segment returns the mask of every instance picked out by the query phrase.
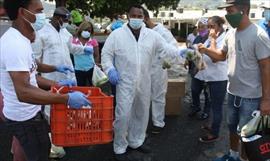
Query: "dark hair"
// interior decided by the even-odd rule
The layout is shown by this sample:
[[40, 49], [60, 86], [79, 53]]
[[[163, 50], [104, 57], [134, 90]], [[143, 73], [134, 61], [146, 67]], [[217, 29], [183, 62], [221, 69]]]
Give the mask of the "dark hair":
[[145, 17], [146, 18], [150, 18], [149, 13], [144, 7], [143, 9], [143, 13]]
[[138, 4], [133, 4], [135, 5], [131, 5], [128, 9], [127, 13], [128, 13], [133, 9], [131, 8], [136, 8], [144, 10], [143, 9], [143, 7], [142, 6]]
[[20, 7], [25, 8], [27, 9], [31, 3], [32, 0], [4, 0], [4, 8], [7, 14], [11, 21], [12, 20], [16, 20], [18, 15], [18, 11]]
[[222, 18], [218, 16], [212, 16], [214, 17], [210, 17], [208, 20], [208, 21], [211, 20], [215, 23], [220, 27], [222, 27], [223, 24], [225, 24], [225, 20]]
[[250, 11], [250, 5], [245, 4], [239, 5], [241, 4], [237, 5], [236, 4], [236, 8], [239, 10], [244, 12], [245, 10], [246, 9], [247, 9], [247, 13], [245, 14], [249, 15]]

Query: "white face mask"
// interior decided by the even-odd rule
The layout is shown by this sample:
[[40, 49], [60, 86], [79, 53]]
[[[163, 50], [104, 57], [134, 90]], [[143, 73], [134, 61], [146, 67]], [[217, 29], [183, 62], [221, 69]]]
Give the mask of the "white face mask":
[[130, 17], [129, 22], [130, 27], [136, 30], [141, 28], [143, 23], [143, 19], [131, 18]]
[[81, 34], [82, 37], [86, 39], [90, 38], [91, 35], [89, 31], [82, 31]]
[[46, 15], [43, 13], [39, 13], [35, 14], [30, 11], [26, 9], [25, 10], [34, 15], [35, 15], [36, 20], [34, 21], [36, 22], [32, 23], [28, 20], [25, 18], [24, 19], [28, 22], [29, 22], [31, 26], [34, 30], [34, 31], [38, 31], [38, 30], [42, 29], [46, 22]]

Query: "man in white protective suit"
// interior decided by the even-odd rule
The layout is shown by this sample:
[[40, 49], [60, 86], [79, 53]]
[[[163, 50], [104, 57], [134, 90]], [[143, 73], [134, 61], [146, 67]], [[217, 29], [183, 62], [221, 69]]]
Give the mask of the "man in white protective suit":
[[[161, 132], [165, 125], [164, 119], [165, 117], [166, 94], [167, 92], [168, 77], [167, 68], [163, 69], [163, 63], [166, 63], [160, 58], [158, 54], [154, 59], [152, 63], [151, 84], [152, 85], [151, 90], [152, 94], [151, 98], [152, 118], [153, 126], [152, 130], [151, 130], [153, 134], [157, 134]], [[144, 21], [147, 27], [151, 29], [152, 29], [158, 33], [164, 38], [166, 42], [178, 48], [178, 44], [176, 40], [168, 29], [161, 24], [159, 23], [155, 23], [150, 19], [149, 12], [145, 9], [143, 9], [144, 13]]]
[[[36, 58], [38, 60], [42, 63], [59, 67], [58, 71], [66, 71], [61, 73], [57, 72], [47, 73], [42, 73], [42, 76], [50, 80], [56, 81], [67, 80], [65, 79], [73, 80], [70, 85], [76, 85], [76, 78], [74, 72], [74, 70], [70, 56], [70, 53], [76, 53], [93, 54], [93, 48], [87, 47], [80, 45], [76, 45], [72, 44], [72, 35], [65, 29], [68, 24], [68, 20], [70, 19], [70, 12], [66, 8], [62, 7], [55, 8], [54, 14], [50, 22], [45, 24], [43, 28], [36, 33], [36, 37], [35, 41], [32, 45], [33, 51]], [[61, 158], [66, 154], [63, 148], [52, 145], [50, 156], [50, 158]], [[50, 106], [46, 104], [45, 109], [45, 113], [49, 121], [50, 113]], [[70, 72], [67, 72], [67, 67], [68, 67]]]
[[[67, 31], [66, 27], [70, 18], [70, 12], [66, 8], [62, 7], [55, 8], [54, 14], [50, 22], [45, 25], [42, 29], [37, 32], [37, 36], [34, 43], [32, 45], [36, 58], [42, 63], [56, 66], [65, 64], [70, 66], [73, 72], [73, 67], [72, 62], [70, 57], [70, 53], [80, 53], [91, 54], [93, 53], [93, 49], [89, 47], [85, 47], [81, 45], [76, 45], [72, 44], [72, 35]], [[72, 79], [76, 82], [76, 78], [74, 72], [66, 73], [67, 74], [54, 72], [52, 73], [45, 73], [41, 75], [48, 79], [56, 81], [67, 79]]]
[[115, 155], [115, 160], [126, 161], [134, 160], [126, 151], [128, 147], [143, 153], [150, 153], [151, 151], [149, 147], [145, 144], [146, 130], [148, 124], [151, 93], [151, 81], [152, 59], [158, 54], [163, 59], [165, 58], [173, 62], [184, 61], [182, 57], [183, 53], [182, 50], [175, 47], [165, 42], [165, 41], [159, 34], [152, 30], [145, 27], [143, 10], [140, 5], [134, 5], [128, 9], [128, 18], [129, 22], [121, 28], [114, 30], [107, 39], [102, 50], [102, 66], [109, 79], [112, 84], [116, 85], [116, 103], [114, 127], [114, 143], [113, 143]]

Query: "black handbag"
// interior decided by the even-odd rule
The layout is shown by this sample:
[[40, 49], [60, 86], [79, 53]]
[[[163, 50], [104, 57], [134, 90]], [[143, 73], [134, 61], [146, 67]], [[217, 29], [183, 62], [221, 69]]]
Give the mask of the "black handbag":
[[261, 116], [261, 119], [257, 127], [256, 133], [252, 136], [248, 138], [242, 138], [242, 142], [244, 146], [244, 148], [246, 152], [247, 158], [248, 156], [249, 161], [270, 161], [270, 129], [268, 125], [268, 121], [269, 119], [270, 118]]

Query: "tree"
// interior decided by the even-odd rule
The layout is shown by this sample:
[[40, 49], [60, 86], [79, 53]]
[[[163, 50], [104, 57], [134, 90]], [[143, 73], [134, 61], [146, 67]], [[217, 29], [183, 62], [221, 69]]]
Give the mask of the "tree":
[[112, 18], [114, 14], [121, 14], [125, 13], [128, 8], [131, 4], [145, 4], [147, 7], [149, 9], [157, 12], [159, 8], [163, 6], [166, 7], [176, 7], [180, 0], [127, 0], [77, 0], [55, 0], [58, 1], [67, 1], [67, 7], [71, 10], [77, 8], [77, 9], [81, 9], [83, 13], [87, 13], [87, 11], [91, 12], [91, 14], [100, 17], [108, 17]]

